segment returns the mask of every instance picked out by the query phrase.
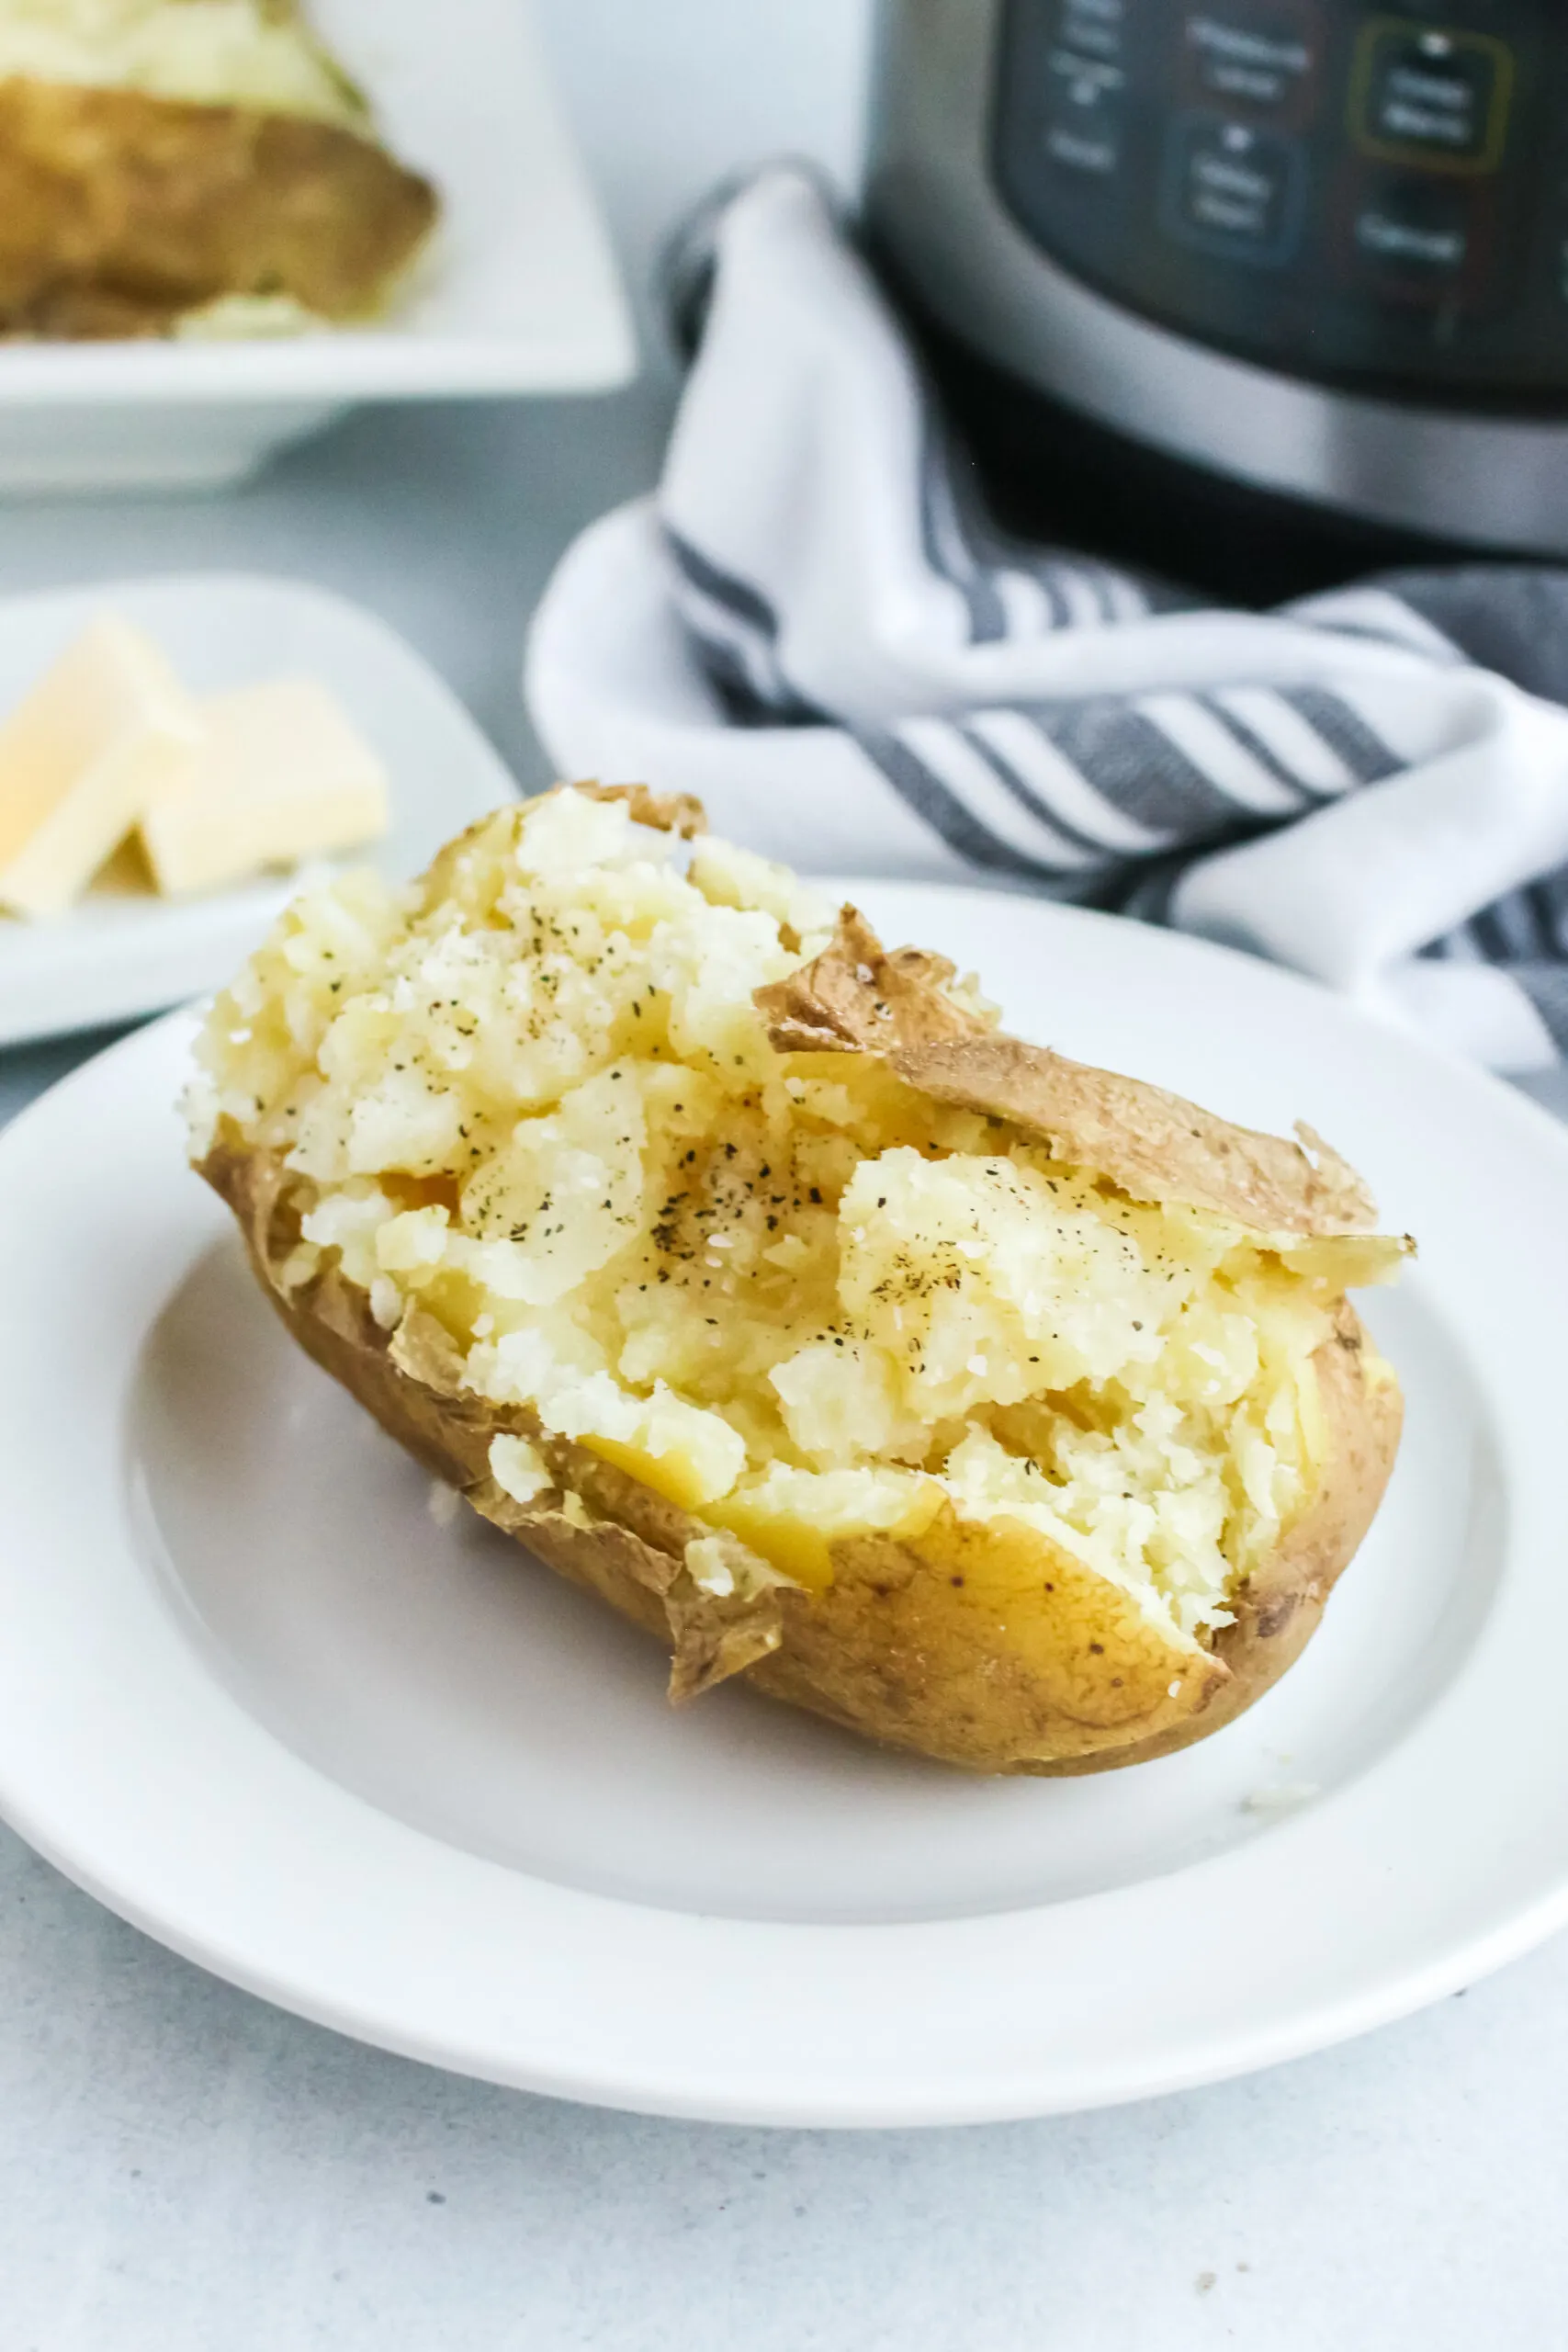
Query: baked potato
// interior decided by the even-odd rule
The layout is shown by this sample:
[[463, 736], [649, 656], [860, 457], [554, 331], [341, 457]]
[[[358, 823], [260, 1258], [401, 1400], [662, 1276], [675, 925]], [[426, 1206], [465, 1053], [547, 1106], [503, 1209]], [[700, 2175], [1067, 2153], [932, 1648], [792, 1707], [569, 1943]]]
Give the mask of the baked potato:
[[433, 1472], [533, 1554], [669, 1643], [677, 1702], [732, 1677], [874, 1739], [982, 1772], [1077, 1772], [1148, 1758], [1208, 1735], [1252, 1702], [1297, 1657], [1378, 1506], [1399, 1441], [1401, 1395], [1345, 1294], [1392, 1276], [1409, 1243], [1380, 1235], [1360, 1180], [1308, 1129], [1299, 1144], [1242, 1130], [1169, 1095], [1002, 1035], [991, 1007], [937, 955], [883, 946], [852, 907], [834, 914], [784, 870], [706, 838], [696, 803], [579, 786], [502, 811], [459, 838], [405, 891], [359, 875], [299, 899], [208, 1018], [187, 1100], [193, 1161], [235, 1213], [262, 1286], [299, 1341]]
[[366, 101], [308, 30], [293, 0], [0, 0], [0, 335], [38, 340], [260, 333], [368, 316], [383, 306], [430, 234], [439, 208], [434, 188], [379, 145]]

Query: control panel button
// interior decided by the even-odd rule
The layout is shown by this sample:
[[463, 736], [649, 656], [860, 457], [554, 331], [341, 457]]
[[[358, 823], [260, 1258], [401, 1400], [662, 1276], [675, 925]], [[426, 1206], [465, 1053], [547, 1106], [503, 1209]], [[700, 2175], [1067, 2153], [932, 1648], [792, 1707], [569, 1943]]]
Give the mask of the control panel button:
[[1116, 174], [1121, 160], [1125, 75], [1119, 66], [1058, 49], [1050, 57], [1043, 132], [1045, 153], [1055, 164], [1074, 173], [1104, 177]]
[[1060, 45], [1080, 58], [1116, 62], [1122, 55], [1127, 0], [1059, 0], [1055, 32]]
[[1359, 45], [1353, 83], [1352, 117], [1357, 138], [1367, 152], [1427, 166], [1471, 173], [1495, 170], [1503, 154], [1513, 78], [1513, 54], [1505, 43], [1488, 35], [1385, 20], [1365, 28]]
[[1450, 183], [1392, 179], [1365, 192], [1356, 207], [1351, 233], [1360, 273], [1377, 280], [1382, 290], [1411, 298], [1442, 300], [1457, 291], [1474, 255], [1474, 222], [1467, 191]]
[[1181, 242], [1245, 264], [1269, 266], [1286, 259], [1297, 242], [1302, 204], [1304, 157], [1296, 141], [1249, 125], [1206, 115], [1179, 118], [1171, 130], [1162, 197], [1163, 226]]
[[1190, 10], [1183, 28], [1188, 65], [1200, 93], [1226, 101], [1262, 108], [1300, 110], [1299, 102], [1308, 94], [1317, 58], [1309, 18], [1297, 12], [1244, 4]]

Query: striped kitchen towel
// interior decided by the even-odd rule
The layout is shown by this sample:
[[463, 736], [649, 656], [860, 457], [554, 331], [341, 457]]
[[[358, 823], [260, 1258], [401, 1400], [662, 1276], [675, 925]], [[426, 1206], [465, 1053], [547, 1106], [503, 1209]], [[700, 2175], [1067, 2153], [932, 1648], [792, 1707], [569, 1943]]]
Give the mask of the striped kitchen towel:
[[1396, 574], [1261, 614], [1213, 611], [1085, 556], [1009, 542], [969, 501], [899, 324], [809, 174], [781, 165], [753, 179], [708, 222], [705, 325], [656, 495], [604, 516], [565, 556], [536, 615], [525, 662], [528, 706], [558, 772], [699, 792], [717, 830], [809, 870], [1029, 887], [1176, 925], [1284, 960], [1459, 1050], [1515, 1072], [1550, 1067], [1568, 1043], [1568, 574], [1502, 565]]

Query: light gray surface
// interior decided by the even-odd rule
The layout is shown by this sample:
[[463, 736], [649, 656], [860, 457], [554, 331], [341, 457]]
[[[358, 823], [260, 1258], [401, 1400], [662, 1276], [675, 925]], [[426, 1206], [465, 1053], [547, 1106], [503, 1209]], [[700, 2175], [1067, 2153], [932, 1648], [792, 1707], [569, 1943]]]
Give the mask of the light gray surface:
[[846, 187], [858, 180], [863, 142], [863, 101], [874, 0], [535, 0], [544, 41], [602, 195], [635, 295], [643, 304], [650, 265], [670, 222], [717, 180], [772, 154], [809, 154]]
[[[1421, 2018], [1260, 2079], [1098, 2117], [964, 2132], [840, 2138], [668, 2125], [578, 2110], [444, 2077], [278, 2015], [162, 1952], [0, 1832], [0, 2352], [1174, 2352], [1240, 2342], [1258, 2352], [1317, 2352], [1325, 2342], [1436, 2352], [1558, 2340], [1568, 2280], [1568, 2144], [1560, 2124], [1568, 2076], [1568, 1941]], [[355, 419], [234, 503], [10, 510], [0, 531], [0, 589], [202, 562], [296, 570], [374, 604], [446, 670], [525, 776], [542, 773], [515, 702], [521, 621], [556, 551], [581, 520], [651, 477], [664, 419], [663, 396], [647, 390], [605, 402]], [[68, 1046], [0, 1058], [0, 1116], [77, 1057]]]
[[[1568, 2197], [1568, 1941], [1416, 2020], [1262, 2078], [1100, 2116], [976, 2131], [840, 2138], [671, 2125], [570, 2109], [445, 2077], [287, 2018], [174, 1959], [107, 1915], [0, 1830], [0, 2352], [1472, 2352], [1562, 2341]], [[521, 622], [558, 548], [579, 523], [652, 477], [667, 403], [648, 389], [604, 402], [357, 418], [233, 502], [0, 510], [0, 591], [207, 563], [299, 572], [377, 607], [443, 668], [527, 781], [543, 774], [515, 700]], [[864, 0], [558, 0], [540, 9], [627, 252], [646, 255], [663, 215], [743, 153], [805, 145], [845, 169]], [[0, 1057], [0, 1119], [77, 1057], [81, 1045]]]
[[0, 2268], [4, 2352], [1184, 2352], [1242, 2343], [1251, 2351], [1465, 2352], [1558, 2344], [1568, 2278], [1562, 2100], [1568, 2070], [1568, 1946], [1559, 1945], [1415, 2021], [1260, 2079], [1098, 2116], [968, 2131], [836, 2137], [675, 2125], [570, 2109], [445, 2076], [291, 2020], [158, 1951], [9, 1840], [0, 1841]]

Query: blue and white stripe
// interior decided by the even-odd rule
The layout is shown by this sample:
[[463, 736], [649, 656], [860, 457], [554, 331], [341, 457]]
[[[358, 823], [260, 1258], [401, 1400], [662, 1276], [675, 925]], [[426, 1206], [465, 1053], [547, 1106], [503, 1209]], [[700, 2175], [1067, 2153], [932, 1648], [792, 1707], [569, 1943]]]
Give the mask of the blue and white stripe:
[[[539, 727], [567, 769], [634, 776], [705, 794], [728, 829], [799, 864], [825, 842], [840, 869], [992, 880], [1193, 926], [1291, 961], [1510, 1068], [1568, 1050], [1568, 572], [1525, 566], [1466, 566], [1391, 574], [1261, 614], [1209, 611], [1075, 548], [1021, 545], [988, 516], [901, 328], [819, 186], [800, 171], [778, 166], [708, 209], [672, 281], [707, 318], [656, 503], [607, 519], [569, 556], [536, 624], [529, 688]], [[658, 617], [635, 661], [616, 654], [628, 580]], [[679, 639], [688, 657], [662, 697], [648, 683], [660, 649]], [[584, 584], [603, 545], [602, 587]]]

